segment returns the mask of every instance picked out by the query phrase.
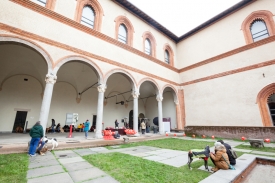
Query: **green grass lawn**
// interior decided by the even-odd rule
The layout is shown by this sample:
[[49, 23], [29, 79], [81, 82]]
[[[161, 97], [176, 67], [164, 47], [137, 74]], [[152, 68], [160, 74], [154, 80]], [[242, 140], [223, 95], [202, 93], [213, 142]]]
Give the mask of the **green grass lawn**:
[[193, 162], [192, 165], [193, 170], [188, 169], [187, 165], [183, 166], [179, 168], [174, 167], [160, 163], [143, 159], [142, 158], [120, 153], [109, 153], [107, 154], [100, 154], [84, 156], [83, 158], [85, 159], [93, 165], [99, 168], [104, 171], [117, 180], [122, 183], [131, 183], [135, 182], [142, 183], [166, 183], [170, 182], [177, 183], [196, 183], [202, 180], [211, 174], [207, 172], [196, 169], [205, 163], [202, 161]]
[[[121, 148], [133, 147], [138, 146], [149, 146], [162, 148], [175, 150], [188, 151], [191, 149], [204, 149], [206, 145], [213, 146], [214, 146], [214, 143], [210, 142], [201, 141], [189, 140], [185, 140], [173, 138], [165, 138], [167, 139], [154, 140], [139, 142], [131, 143], [120, 145]], [[108, 148], [111, 149], [111, 147]]]
[[250, 146], [251, 145], [238, 145], [240, 146], [236, 146], [236, 148], [241, 149], [245, 149], [255, 151], [270, 152], [271, 152], [275, 153], [275, 148], [269, 147], [258, 148]]
[[0, 155], [0, 182], [3, 183], [26, 183], [27, 181], [26, 177], [28, 169], [29, 161], [29, 155], [28, 157], [25, 153], [23, 154], [8, 154]]

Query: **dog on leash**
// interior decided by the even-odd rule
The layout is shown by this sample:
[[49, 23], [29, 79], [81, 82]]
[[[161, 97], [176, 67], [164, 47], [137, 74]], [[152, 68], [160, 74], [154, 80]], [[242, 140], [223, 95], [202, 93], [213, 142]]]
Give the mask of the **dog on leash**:
[[189, 169], [193, 169], [191, 168], [191, 164], [193, 160], [193, 158], [197, 158], [205, 160], [204, 161], [204, 163], [205, 169], [209, 171], [208, 164], [208, 159], [210, 156], [210, 149], [208, 145], [207, 145], [204, 150], [202, 149], [194, 149], [189, 151], [188, 154], [188, 164], [187, 162]]
[[43, 139], [46, 145], [47, 144], [52, 144], [52, 149], [50, 150], [52, 150], [57, 147], [58, 147], [58, 143], [56, 138], [47, 138], [47, 136], [44, 136], [44, 139]]

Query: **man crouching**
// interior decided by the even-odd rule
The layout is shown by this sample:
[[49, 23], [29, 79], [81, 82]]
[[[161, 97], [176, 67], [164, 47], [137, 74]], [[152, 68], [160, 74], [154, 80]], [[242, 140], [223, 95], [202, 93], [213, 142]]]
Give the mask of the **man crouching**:
[[214, 172], [218, 171], [220, 169], [226, 170], [229, 169], [229, 162], [230, 164], [229, 160], [228, 155], [227, 155], [225, 146], [220, 143], [221, 142], [216, 142], [215, 145], [215, 153], [210, 152], [210, 158], [215, 166], [215, 167], [211, 169]]

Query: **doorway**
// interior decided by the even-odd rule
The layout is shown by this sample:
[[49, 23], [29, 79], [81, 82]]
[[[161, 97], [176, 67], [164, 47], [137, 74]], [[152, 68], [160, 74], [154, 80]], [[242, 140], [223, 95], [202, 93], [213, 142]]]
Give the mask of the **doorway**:
[[23, 133], [24, 128], [26, 120], [27, 112], [28, 111], [17, 111], [15, 119], [13, 128], [12, 132], [15, 133]]
[[132, 109], [129, 113], [129, 128], [132, 129], [133, 129], [133, 111]]

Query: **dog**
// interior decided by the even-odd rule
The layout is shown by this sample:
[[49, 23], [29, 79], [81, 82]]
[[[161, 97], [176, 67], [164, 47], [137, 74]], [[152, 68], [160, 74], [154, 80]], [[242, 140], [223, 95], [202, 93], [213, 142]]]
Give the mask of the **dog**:
[[210, 155], [210, 149], [208, 145], [207, 145], [204, 150], [200, 149], [202, 150], [197, 149], [191, 150], [188, 152], [188, 164], [187, 162], [189, 169], [193, 169], [191, 167], [192, 160], [193, 162], [193, 158], [195, 155], [195, 158], [203, 159], [204, 161], [204, 163], [205, 169], [209, 171], [208, 164], [208, 159]]
[[44, 136], [44, 139], [43, 139], [46, 145], [47, 144], [52, 144], [52, 149], [50, 150], [54, 150], [53, 149], [58, 147], [58, 143], [56, 138], [47, 138], [47, 136]]
[[15, 132], [18, 133], [23, 133], [23, 128], [19, 126], [17, 127], [16, 128]]

